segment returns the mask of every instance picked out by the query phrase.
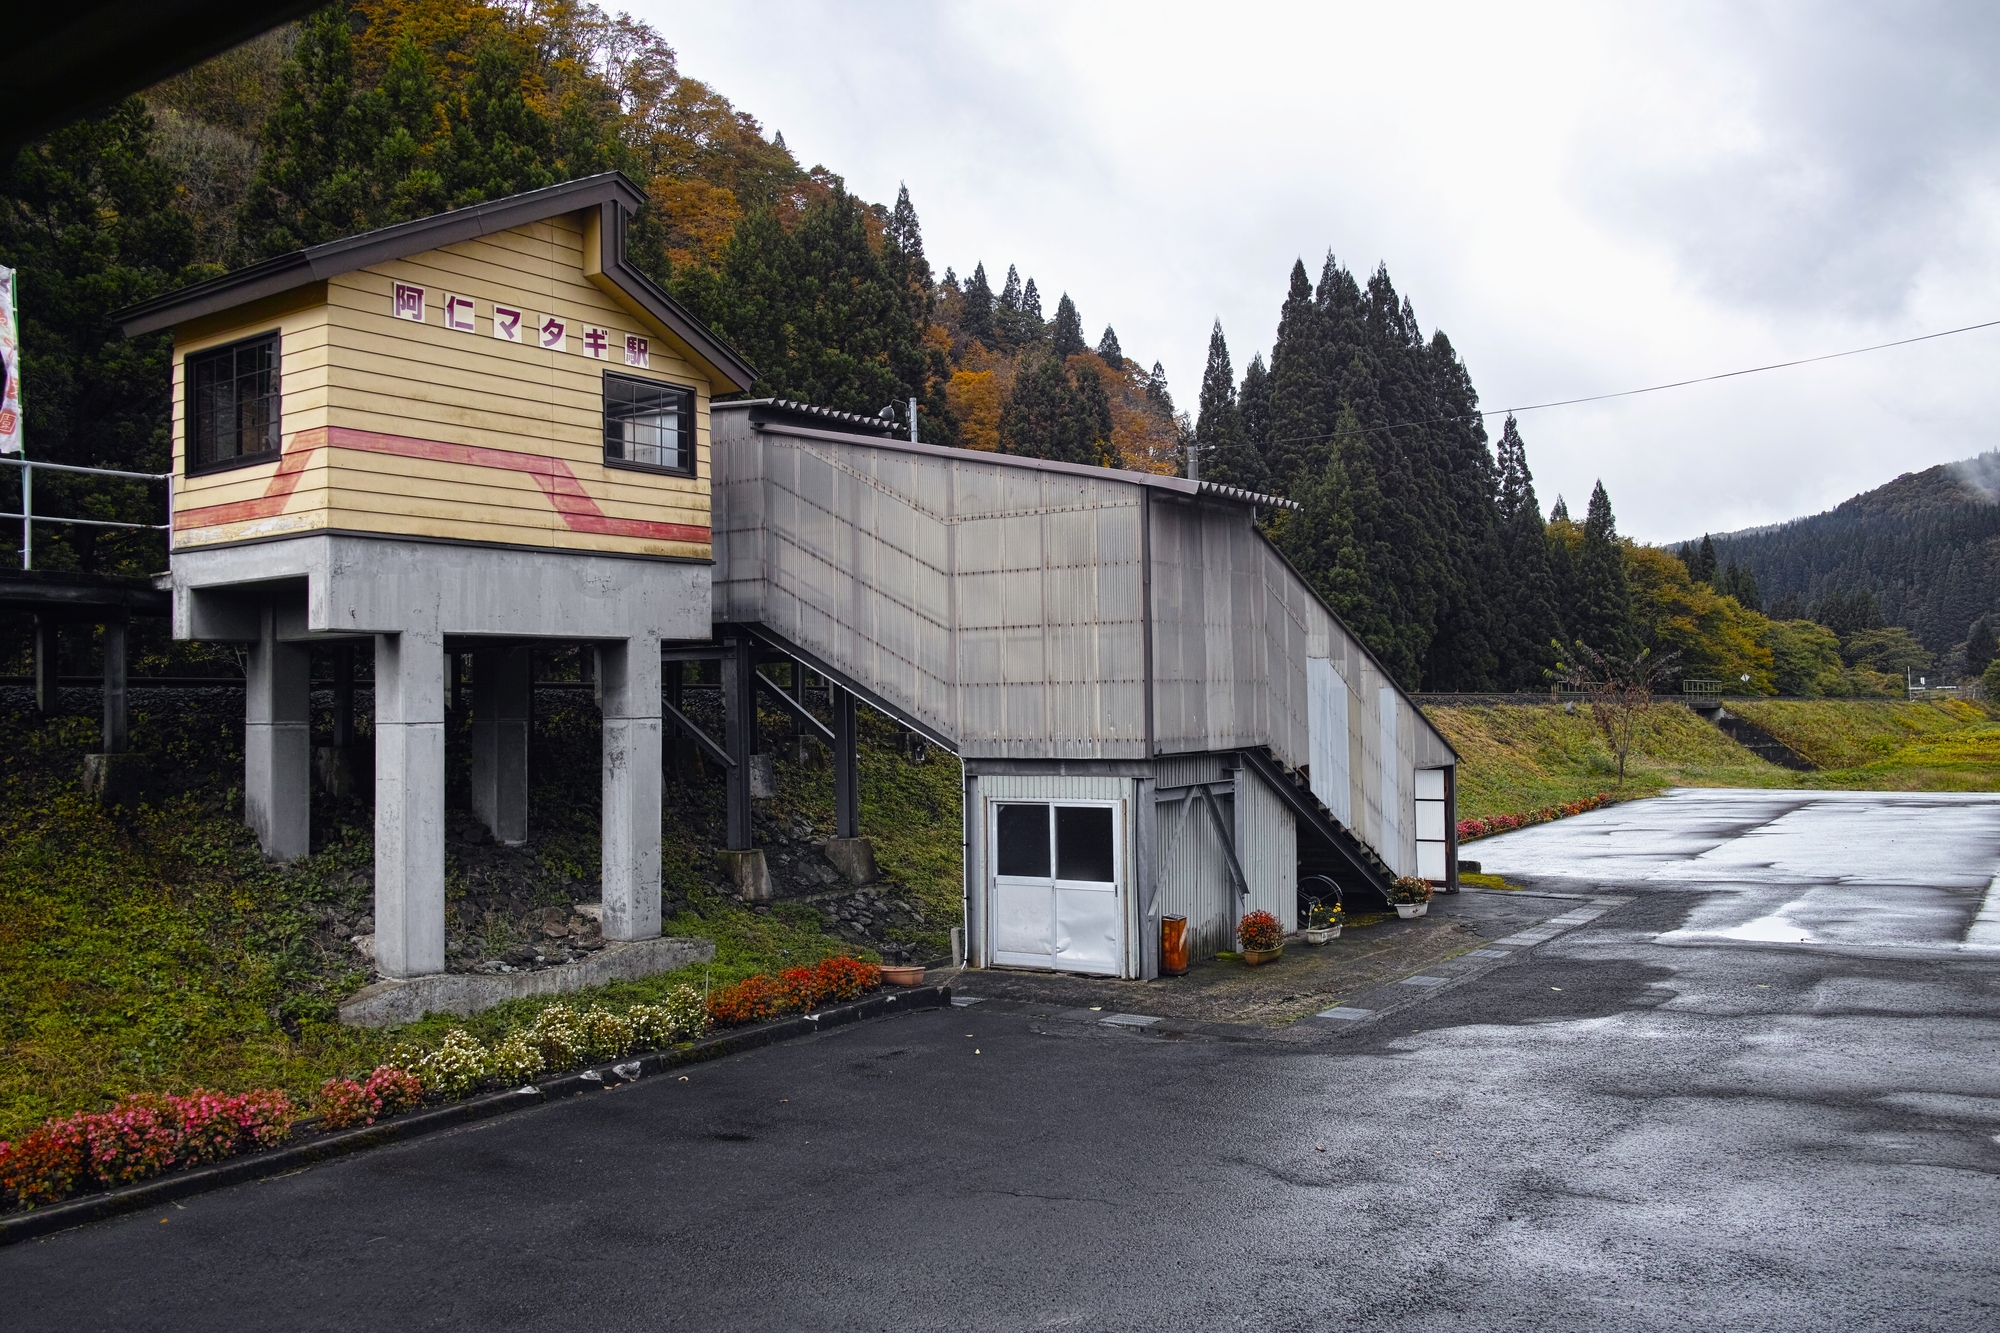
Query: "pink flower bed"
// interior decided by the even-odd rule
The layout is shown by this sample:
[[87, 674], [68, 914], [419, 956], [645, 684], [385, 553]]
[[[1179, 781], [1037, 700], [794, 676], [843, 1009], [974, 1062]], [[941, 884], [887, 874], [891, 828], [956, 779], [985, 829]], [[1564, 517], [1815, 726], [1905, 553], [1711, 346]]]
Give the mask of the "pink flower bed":
[[1548, 807], [1531, 812], [1462, 820], [1457, 823], [1457, 835], [1460, 843], [1495, 834], [1552, 821], [1603, 807], [1613, 803], [1613, 797], [1605, 792], [1595, 796]]
[[83, 1187], [125, 1185], [155, 1175], [173, 1166], [203, 1164], [280, 1142], [287, 1137], [297, 1112], [284, 1092], [265, 1089], [225, 1097], [199, 1089], [185, 1096], [137, 1094], [123, 1098], [109, 1111], [51, 1119], [16, 1143], [0, 1142], [0, 1189], [23, 1205], [55, 1202]]

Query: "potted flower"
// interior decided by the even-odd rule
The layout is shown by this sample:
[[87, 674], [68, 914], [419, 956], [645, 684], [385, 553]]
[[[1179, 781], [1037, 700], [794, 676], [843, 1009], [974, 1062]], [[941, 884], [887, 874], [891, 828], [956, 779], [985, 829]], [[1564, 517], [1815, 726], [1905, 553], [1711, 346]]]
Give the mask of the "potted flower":
[[1431, 883], [1425, 879], [1413, 876], [1402, 876], [1392, 883], [1391, 901], [1402, 920], [1426, 916], [1433, 889]]
[[1312, 898], [1307, 900], [1309, 908], [1306, 925], [1303, 931], [1304, 941], [1307, 945], [1320, 946], [1340, 937], [1343, 923], [1343, 906], [1338, 902], [1329, 905], [1316, 898]]
[[1281, 955], [1283, 944], [1283, 930], [1276, 917], [1267, 911], [1257, 910], [1246, 915], [1240, 920], [1238, 934], [1246, 964], [1257, 966], [1276, 960]]

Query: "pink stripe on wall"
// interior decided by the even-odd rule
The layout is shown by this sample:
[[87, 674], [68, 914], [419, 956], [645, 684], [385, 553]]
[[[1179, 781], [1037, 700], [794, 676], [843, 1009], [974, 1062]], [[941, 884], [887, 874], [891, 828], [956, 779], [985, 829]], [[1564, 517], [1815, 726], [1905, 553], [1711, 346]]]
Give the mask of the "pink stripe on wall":
[[605, 515], [564, 461], [521, 452], [334, 427], [300, 431], [284, 454], [262, 497], [256, 499], [185, 509], [175, 513], [176, 531], [274, 517], [282, 512], [317, 448], [339, 448], [524, 473], [536, 482], [568, 529], [579, 533], [705, 544], [712, 539], [708, 526], [615, 518]]

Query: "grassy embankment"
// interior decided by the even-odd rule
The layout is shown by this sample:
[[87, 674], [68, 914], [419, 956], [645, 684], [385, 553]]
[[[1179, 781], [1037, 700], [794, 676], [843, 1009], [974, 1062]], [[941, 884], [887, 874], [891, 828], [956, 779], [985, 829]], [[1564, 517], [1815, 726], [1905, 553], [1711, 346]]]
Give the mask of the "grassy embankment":
[[1457, 785], [1460, 817], [1519, 813], [1607, 791], [1633, 797], [1654, 795], [1672, 786], [1730, 786], [1897, 790], [2000, 790], [2000, 725], [1984, 708], [1968, 702], [1822, 701], [1731, 701], [1727, 706], [1822, 767], [1822, 772], [1797, 772], [1770, 765], [1685, 708], [1661, 705], [1639, 722], [1623, 788], [1617, 786], [1617, 762], [1584, 707], [1571, 714], [1549, 705], [1434, 706], [1424, 711], [1462, 756]]
[[[344, 1028], [334, 1021], [335, 1004], [366, 979], [351, 954], [315, 935], [314, 910], [331, 904], [365, 909], [372, 840], [366, 807], [315, 811], [325, 847], [284, 868], [265, 863], [240, 821], [241, 695], [225, 696], [219, 711], [135, 720], [134, 745], [170, 774], [173, 793], [134, 813], [103, 809], [84, 797], [76, 779], [78, 754], [96, 741], [94, 720], [0, 715], [0, 1138], [12, 1137], [52, 1114], [99, 1108], [123, 1092], [280, 1086], [303, 1098], [329, 1076], [366, 1071], [402, 1041], [432, 1041], [457, 1022], [488, 1038], [528, 1017], [548, 1001], [519, 1001], [470, 1021], [433, 1019], [387, 1034]], [[809, 906], [783, 904], [761, 914], [713, 891], [719, 783], [668, 783], [663, 869], [669, 932], [716, 941], [715, 965], [581, 996], [621, 1008], [708, 973], [716, 983], [851, 951]], [[887, 726], [863, 719], [863, 829], [874, 837], [884, 873], [930, 922], [912, 941], [935, 957], [959, 911], [959, 766], [946, 755], [912, 765]], [[595, 716], [537, 716], [540, 771], [533, 797], [540, 900], [565, 903], [597, 874]], [[799, 814], [823, 830], [833, 822], [830, 771], [780, 762], [781, 810]], [[447, 898], [462, 898], [466, 883], [448, 855]]]

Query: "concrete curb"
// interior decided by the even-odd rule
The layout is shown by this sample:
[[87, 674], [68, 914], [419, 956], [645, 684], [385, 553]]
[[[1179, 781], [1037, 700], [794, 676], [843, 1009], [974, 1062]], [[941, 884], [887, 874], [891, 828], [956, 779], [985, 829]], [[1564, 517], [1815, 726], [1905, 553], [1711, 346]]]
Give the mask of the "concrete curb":
[[548, 1079], [535, 1086], [489, 1094], [300, 1144], [235, 1158], [204, 1168], [171, 1174], [127, 1188], [0, 1218], [0, 1247], [128, 1212], [138, 1211], [241, 1183], [293, 1173], [325, 1161], [588, 1092], [602, 1090], [681, 1066], [699, 1063], [879, 1017], [950, 1007], [950, 985], [926, 985], [878, 994], [821, 1011], [720, 1034], [678, 1049], [650, 1052]]

